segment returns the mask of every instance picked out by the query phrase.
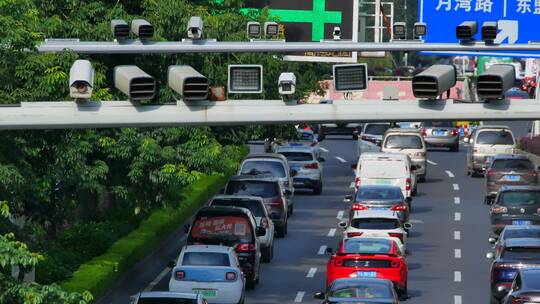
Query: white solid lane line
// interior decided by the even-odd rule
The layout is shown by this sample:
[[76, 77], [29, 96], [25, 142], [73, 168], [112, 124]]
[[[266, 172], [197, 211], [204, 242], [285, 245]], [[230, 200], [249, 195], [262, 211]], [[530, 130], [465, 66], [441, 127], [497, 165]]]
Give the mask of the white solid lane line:
[[295, 303], [301, 303], [303, 300], [303, 296], [304, 298], [305, 292], [303, 291], [299, 291], [296, 296], [294, 300]]
[[143, 290], [146, 291], [151, 291], [163, 278], [171, 272], [171, 269], [169, 268], [165, 268], [148, 286]]
[[454, 240], [460, 240], [461, 238], [461, 232], [459, 231], [454, 231]]
[[344, 213], [344, 212], [345, 211], [342, 210], [338, 211], [336, 218], [339, 219], [343, 219]]
[[460, 295], [454, 295], [454, 304], [462, 304], [462, 296]]
[[454, 258], [459, 259], [461, 259], [462, 255], [461, 249], [454, 249]]
[[461, 282], [462, 280], [462, 278], [461, 271], [454, 271], [454, 282]]
[[322, 147], [320, 147], [320, 150], [327, 153], [330, 151]]
[[454, 178], [455, 176], [451, 171], [447, 170], [445, 171], [446, 173], [449, 177], [450, 178]]
[[313, 268], [310, 268], [306, 276], [306, 278], [313, 278], [315, 275], [317, 271], [317, 268], [311, 267]]
[[456, 191], [460, 190], [459, 185], [460, 184], [453, 184], [453, 189]]
[[455, 212], [454, 216], [454, 220], [457, 221], [461, 221], [461, 213], [459, 212]]
[[338, 156], [336, 156], [336, 159], [342, 163], [345, 163], [348, 162], [344, 159]]
[[454, 204], [458, 205], [459, 204], [461, 203], [460, 197], [454, 197]]
[[427, 160], [428, 163], [432, 165], [437, 166], [438, 164], [437, 163], [430, 160]]
[[326, 252], [327, 246], [325, 245], [321, 245], [318, 252], [318, 255], [324, 255]]
[[408, 221], [411, 223], [416, 224], [422, 224], [425, 222], [422, 220], [417, 220], [413, 219]]
[[336, 228], [331, 228], [329, 231], [328, 235], [326, 236], [330, 237], [334, 237], [336, 233]]

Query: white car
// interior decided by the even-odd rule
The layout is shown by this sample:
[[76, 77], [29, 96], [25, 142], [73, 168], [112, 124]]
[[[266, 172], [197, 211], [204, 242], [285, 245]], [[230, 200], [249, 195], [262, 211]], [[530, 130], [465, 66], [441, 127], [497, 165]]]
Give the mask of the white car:
[[311, 188], [315, 194], [319, 195], [322, 191], [323, 183], [322, 185], [323, 169], [321, 163], [322, 159], [318, 159], [310, 148], [303, 146], [288, 145], [290, 146], [277, 147], [276, 153], [284, 155], [287, 158], [290, 168], [296, 172], [296, 174], [293, 179], [293, 184], [295, 188]]
[[424, 182], [427, 174], [427, 146], [419, 130], [417, 129], [388, 129], [384, 136], [381, 148], [381, 152], [396, 153], [402, 153], [407, 155], [411, 158], [412, 164], [416, 167], [415, 171], [419, 181]]
[[231, 304], [244, 303], [245, 291], [245, 279], [242, 273], [237, 255], [232, 247], [228, 247], [215, 245], [190, 245], [184, 247], [177, 260], [176, 265], [172, 270], [169, 285], [169, 291], [187, 293], [201, 294], [210, 303]]
[[131, 297], [130, 304], [144, 304], [167, 303], [171, 303], [194, 304], [207, 304], [207, 301], [200, 294], [186, 293], [169, 292], [157, 291], [150, 291], [148, 292], [142, 292], [135, 295]]
[[317, 138], [318, 136], [311, 130], [297, 129], [297, 139], [286, 141], [281, 141], [277, 140], [273, 141], [272, 146], [272, 152], [277, 154], [277, 150], [281, 147], [288, 146], [304, 146], [310, 148], [314, 152], [316, 159], [320, 159], [321, 156], [319, 140]]
[[406, 252], [406, 244], [408, 235], [407, 230], [412, 227], [410, 223], [402, 223], [399, 218], [397, 212], [386, 210], [368, 210], [364, 211], [355, 211], [349, 221], [343, 221], [338, 224], [340, 228], [344, 229], [344, 239], [359, 237], [382, 238], [393, 239], [398, 245], [401, 252]]

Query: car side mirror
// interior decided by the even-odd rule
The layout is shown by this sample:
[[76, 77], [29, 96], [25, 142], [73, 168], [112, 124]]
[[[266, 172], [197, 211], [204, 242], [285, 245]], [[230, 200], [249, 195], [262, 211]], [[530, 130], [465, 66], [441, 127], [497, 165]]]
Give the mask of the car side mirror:
[[265, 236], [266, 234], [266, 229], [262, 227], [257, 227], [256, 230], [256, 235], [259, 237]]
[[298, 175], [298, 171], [293, 169], [291, 169], [290, 172], [291, 177], [294, 177]]
[[351, 195], [347, 195], [345, 196], [343, 201], [346, 203], [352, 203], [353, 201], [353, 196]]
[[316, 294], [315, 292], [314, 298], [317, 299], [324, 300], [325, 298], [325, 294], [322, 292], [317, 292]]
[[486, 258], [489, 259], [494, 259], [495, 255], [493, 252], [489, 252], [487, 253], [486, 254]]
[[334, 252], [332, 248], [328, 247], [327, 249], [326, 247], [325, 253], [328, 254], [332, 255]]
[[325, 158], [321, 157], [317, 160], [320, 162], [325, 162]]
[[342, 221], [338, 223], [338, 227], [344, 229], [346, 229], [348, 225], [346, 221]]
[[497, 239], [493, 237], [490, 237], [488, 240], [489, 243], [491, 244], [495, 244], [497, 241]]
[[406, 223], [405, 224], [404, 222], [403, 227], [408, 230], [412, 228], [412, 224], [408, 222]]
[[168, 262], [167, 265], [168, 268], [174, 268], [176, 265], [176, 261], [174, 260], [172, 260]]
[[183, 227], [184, 233], [188, 233], [190, 229], [190, 225], [188, 224], [187, 224]]

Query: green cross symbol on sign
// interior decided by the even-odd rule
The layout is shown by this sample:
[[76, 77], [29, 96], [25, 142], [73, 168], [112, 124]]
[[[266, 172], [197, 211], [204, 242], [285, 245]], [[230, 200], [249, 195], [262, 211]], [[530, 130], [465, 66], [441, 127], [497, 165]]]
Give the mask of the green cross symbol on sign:
[[[311, 23], [312, 29], [312, 40], [317, 42], [324, 39], [324, 32], [325, 24], [342, 24], [342, 12], [338, 11], [326, 11], [326, 0], [313, 0], [313, 8], [311, 11], [307, 10], [303, 10], [269, 9], [270, 16], [278, 18], [280, 22], [293, 23]], [[253, 10], [252, 8], [247, 10]]]

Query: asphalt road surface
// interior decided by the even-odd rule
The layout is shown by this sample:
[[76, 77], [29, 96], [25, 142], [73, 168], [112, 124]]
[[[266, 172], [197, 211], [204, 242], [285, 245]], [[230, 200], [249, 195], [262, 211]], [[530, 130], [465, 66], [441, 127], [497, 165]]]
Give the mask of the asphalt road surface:
[[[412, 202], [413, 210], [411, 221], [413, 225], [408, 242], [409, 281], [408, 285], [410, 298], [405, 303], [423, 304], [444, 303], [489, 303], [489, 263], [484, 254], [491, 249], [487, 241], [489, 234], [489, 222], [488, 209], [483, 203], [484, 182], [482, 178], [473, 178], [466, 176], [466, 147], [462, 145], [459, 153], [452, 153], [445, 150], [430, 150], [427, 181], [418, 185], [418, 194]], [[289, 223], [289, 232], [285, 239], [276, 239], [274, 260], [269, 264], [263, 264], [260, 283], [255, 290], [247, 292], [246, 303], [321, 303], [312, 297], [315, 292], [324, 290], [327, 255], [323, 254], [325, 246], [336, 248], [342, 232], [337, 226], [341, 216], [347, 213], [348, 205], [342, 202], [345, 194], [352, 194], [353, 171], [350, 167], [355, 161], [356, 142], [348, 139], [330, 136], [322, 142], [324, 162], [324, 189], [320, 196], [300, 191], [295, 194], [295, 213]], [[121, 304], [128, 303], [129, 296], [143, 290], [167, 290], [170, 273], [165, 264], [177, 256], [184, 240], [181, 228], [170, 240], [123, 277], [104, 298], [100, 299], [99, 304]], [[258, 152], [262, 146], [251, 146]]]

